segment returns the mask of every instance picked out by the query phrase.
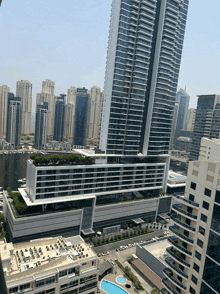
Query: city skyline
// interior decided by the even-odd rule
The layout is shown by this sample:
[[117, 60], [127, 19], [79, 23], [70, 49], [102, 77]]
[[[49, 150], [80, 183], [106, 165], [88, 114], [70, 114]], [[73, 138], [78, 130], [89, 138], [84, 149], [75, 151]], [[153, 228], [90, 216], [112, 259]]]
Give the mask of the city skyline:
[[[0, 29], [5, 45], [0, 56], [6, 56], [1, 61], [0, 73], [2, 84], [7, 84], [14, 93], [16, 80], [27, 79], [33, 84], [33, 111], [35, 107], [36, 93], [40, 93], [41, 81], [45, 79], [53, 80], [57, 84], [55, 96], [62, 93], [71, 86], [91, 88], [89, 87], [96, 85], [103, 89], [109, 18], [111, 0], [103, 1], [97, 0], [94, 4], [86, 0], [83, 4], [67, 1], [63, 4], [57, 3], [56, 7], [51, 6], [52, 2], [45, 3], [41, 0], [37, 6], [32, 0], [29, 6], [29, 13], [33, 16], [35, 10], [44, 9], [44, 16], [49, 8], [53, 13], [46, 19], [38, 18], [33, 21], [27, 13], [24, 0], [17, 4], [10, 1], [3, 2], [0, 11]], [[219, 61], [217, 49], [220, 41], [217, 19], [213, 14], [217, 13], [220, 3], [215, 0], [215, 10], [205, 24], [202, 19], [207, 19], [210, 7], [206, 6], [204, 1], [200, 1], [199, 7], [195, 2], [190, 3], [188, 21], [178, 88], [187, 86], [187, 91], [191, 97], [190, 108], [196, 107], [197, 101], [196, 95], [220, 93], [220, 87], [217, 80], [217, 70], [219, 66]], [[67, 12], [69, 6], [74, 6], [74, 14], [78, 14], [77, 18], [73, 17], [74, 23]], [[60, 13], [59, 21], [55, 26], [52, 20]], [[15, 47], [11, 36], [15, 36], [14, 40], [18, 42], [19, 46]], [[57, 71], [59, 64], [63, 64], [61, 70]], [[55, 31], [60, 38], [54, 38]], [[37, 30], [38, 22], [42, 22]], [[60, 75], [64, 70], [66, 75]], [[210, 43], [214, 44], [210, 50]], [[27, 54], [22, 53], [23, 48]], [[49, 63], [45, 63], [47, 58]]]

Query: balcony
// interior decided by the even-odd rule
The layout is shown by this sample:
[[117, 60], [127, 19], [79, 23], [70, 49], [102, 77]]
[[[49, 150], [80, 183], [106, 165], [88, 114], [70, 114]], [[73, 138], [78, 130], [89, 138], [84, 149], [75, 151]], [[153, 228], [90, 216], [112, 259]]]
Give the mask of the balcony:
[[174, 208], [172, 209], [178, 212], [181, 214], [190, 218], [197, 219], [197, 216], [193, 214], [183, 210], [184, 209], [179, 208], [182, 207], [182, 204], [173, 204], [172, 208]]
[[164, 287], [163, 290], [162, 288], [160, 292], [163, 294], [170, 294], [170, 292], [168, 292]]
[[180, 201], [196, 207], [199, 207], [199, 204], [195, 202], [188, 199], [182, 197], [178, 195], [174, 195], [175, 198]]
[[194, 242], [194, 240], [186, 236], [178, 231], [179, 228], [180, 230], [180, 227], [179, 227], [175, 225], [170, 227], [170, 231], [174, 233], [174, 234], [178, 236], [185, 241], [193, 244]]
[[179, 219], [176, 217], [179, 215], [171, 215], [170, 217], [174, 222], [187, 229], [193, 232], [195, 232], [195, 228], [194, 228], [187, 224], [183, 222]]
[[188, 263], [179, 256], [181, 256], [180, 253], [181, 252], [179, 252], [172, 247], [168, 247], [167, 250], [168, 254], [170, 254], [170, 256], [171, 256], [179, 262], [188, 267], [189, 268], [190, 268], [190, 264]]
[[179, 294], [176, 290], [173, 285], [169, 280], [168, 278], [164, 278], [162, 281], [162, 282], [167, 289], [168, 289], [170, 293], [175, 294]]
[[168, 240], [172, 245], [186, 254], [190, 256], [192, 256], [192, 252], [191, 252], [182, 246], [177, 243], [178, 238], [173, 236], [172, 236], [168, 238]]
[[179, 281], [177, 279], [173, 277], [173, 273], [169, 268], [165, 268], [163, 271], [163, 272], [167, 278], [171, 280], [173, 282], [179, 287], [184, 290], [186, 290], [186, 287]]
[[183, 277], [187, 279], [189, 278], [189, 276], [183, 272], [183, 271], [176, 267], [176, 263], [177, 264], [171, 257], [167, 257], [166, 259], [165, 257], [165, 261], [169, 267], [173, 269], [175, 272], [179, 274]]

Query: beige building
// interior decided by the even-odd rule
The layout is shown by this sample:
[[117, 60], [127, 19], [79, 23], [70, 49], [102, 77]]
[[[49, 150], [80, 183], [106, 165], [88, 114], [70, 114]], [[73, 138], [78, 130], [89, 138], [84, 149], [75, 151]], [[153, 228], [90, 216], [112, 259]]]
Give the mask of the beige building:
[[29, 81], [25, 80], [21, 80], [16, 82], [16, 96], [21, 98], [22, 108], [22, 117], [21, 134], [26, 134], [24, 135], [31, 133], [31, 122], [32, 102], [32, 85]]
[[77, 88], [75, 87], [70, 87], [70, 89], [68, 89], [67, 96], [67, 103], [65, 107], [65, 112], [64, 131], [64, 138], [69, 141], [72, 141], [74, 128], [75, 109], [76, 104]]
[[47, 135], [49, 136], [53, 136], [54, 132], [54, 124], [55, 110], [55, 106], [56, 98], [54, 94], [55, 83], [49, 80], [47, 80], [42, 82], [42, 93], [36, 94], [36, 105], [46, 102], [48, 103], [48, 116]]
[[186, 130], [189, 131], [193, 131], [194, 124], [196, 112], [196, 109], [192, 108], [188, 109], [188, 110], [186, 122]]
[[8, 97], [8, 93], [10, 90], [10, 89], [8, 86], [4, 85], [1, 86], [0, 87], [0, 137], [4, 135], [6, 135], [7, 119], [7, 113]]
[[180, 203], [174, 204], [172, 208], [171, 218], [174, 222], [174, 226], [169, 227], [174, 236], [168, 238], [172, 246], [166, 250], [169, 256], [166, 260], [168, 267], [163, 271], [166, 278], [162, 280], [165, 288], [162, 292], [163, 294], [167, 293], [192, 294], [220, 293], [219, 281], [220, 265], [220, 252], [219, 248], [220, 240], [219, 218], [220, 212], [220, 140], [214, 139], [213, 141], [202, 137], [199, 160], [190, 162], [189, 164], [188, 175], [186, 184], [185, 195], [176, 195], [175, 199]]
[[96, 294], [99, 271], [99, 260], [96, 254], [84, 241], [79, 235], [71, 238], [56, 237], [56, 238], [39, 239], [24, 243], [13, 244], [11, 243], [0, 243], [1, 265], [4, 274], [4, 278], [6, 283], [7, 293], [11, 294], [27, 292], [31, 294], [58, 294], [71, 293]]
[[90, 93], [89, 93], [91, 98], [90, 101], [90, 107], [89, 112], [90, 110], [89, 117], [88, 130], [87, 145], [92, 146], [98, 146], [99, 142], [99, 137], [101, 121], [102, 109], [103, 100], [104, 92], [99, 87], [95, 86], [94, 85], [91, 89]]

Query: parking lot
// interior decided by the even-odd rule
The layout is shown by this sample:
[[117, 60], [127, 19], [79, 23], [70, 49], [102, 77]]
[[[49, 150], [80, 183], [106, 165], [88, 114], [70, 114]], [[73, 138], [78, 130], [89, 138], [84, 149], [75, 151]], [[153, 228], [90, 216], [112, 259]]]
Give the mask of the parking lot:
[[[153, 241], [155, 241], [160, 238], [165, 236], [169, 233], [165, 233], [168, 231], [156, 230], [155, 231], [151, 233], [133, 237], [128, 239], [122, 240], [112, 243], [96, 247], [94, 247], [94, 251], [98, 254], [99, 257], [104, 256], [110, 255], [112, 251], [117, 252], [121, 252], [130, 248], [136, 248], [137, 245], [143, 245], [152, 240]], [[103, 252], [109, 252], [107, 253], [103, 254], [105, 253]], [[136, 251], [136, 250], [137, 249], [133, 250]]]

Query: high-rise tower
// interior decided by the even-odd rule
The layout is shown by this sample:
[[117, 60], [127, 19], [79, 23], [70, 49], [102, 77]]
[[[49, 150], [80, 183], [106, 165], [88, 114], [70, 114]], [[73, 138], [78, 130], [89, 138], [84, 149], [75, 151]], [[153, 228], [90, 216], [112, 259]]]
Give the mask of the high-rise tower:
[[146, 155], [159, 155], [168, 153], [173, 113], [176, 97], [176, 92], [183, 44], [187, 14], [189, 0], [113, 0], [112, 7], [107, 60], [104, 93], [103, 112], [100, 139], [100, 149], [109, 154], [135, 155], [139, 153]]
[[17, 82], [16, 87], [16, 96], [21, 98], [22, 108], [22, 117], [21, 134], [29, 134], [31, 131], [31, 121], [32, 101], [32, 85], [29, 81], [23, 80], [21, 80]]
[[41, 149], [44, 145], [45, 146], [47, 138], [47, 129], [48, 111], [48, 104], [49, 103], [45, 102], [37, 106], [36, 112], [35, 131], [35, 148]]
[[73, 145], [84, 146], [86, 146], [87, 141], [88, 131], [90, 108], [90, 95], [88, 94], [88, 90], [84, 88], [77, 88], [77, 93], [75, 111], [74, 131], [73, 138]]
[[60, 93], [60, 97], [57, 97], [56, 100], [55, 110], [54, 127], [54, 132], [53, 139], [57, 141], [63, 141], [64, 126], [65, 110], [65, 96], [67, 95], [61, 94]]
[[8, 93], [8, 99], [7, 118], [7, 124], [6, 137], [6, 141], [14, 148], [18, 148], [20, 143], [20, 139], [22, 120], [22, 107], [21, 98], [19, 97], [14, 97], [14, 93]]
[[48, 104], [48, 112], [47, 131], [47, 135], [49, 136], [53, 136], [54, 132], [54, 126], [55, 108], [55, 101], [56, 99], [54, 93], [55, 83], [49, 80], [47, 80], [42, 82], [42, 92], [36, 95], [36, 105], [40, 105], [42, 103], [47, 102]]
[[220, 293], [220, 282], [219, 278], [220, 268], [220, 248], [219, 250], [220, 236], [220, 176], [219, 172], [220, 168], [220, 140], [203, 138], [201, 142], [200, 156], [198, 161], [194, 161], [189, 163], [188, 175], [186, 185], [185, 196], [181, 195], [176, 195], [176, 199], [180, 204], [174, 204], [171, 213], [171, 217], [175, 225], [170, 228], [174, 235], [168, 238], [172, 247], [166, 248], [169, 255], [165, 260], [168, 266], [164, 271], [165, 276], [163, 283], [166, 289], [161, 290], [163, 294], [169, 293], [173, 294], [177, 293], [182, 294], [188, 293], [197, 294], [208, 294]]
[[194, 126], [193, 131], [191, 136], [190, 153], [190, 158], [189, 156], [190, 161], [197, 160], [199, 156], [200, 146], [201, 141], [202, 137], [211, 138], [219, 138], [220, 126], [220, 95], [198, 95], [198, 100], [195, 118]]
[[183, 89], [180, 89], [177, 93], [177, 100], [179, 103], [178, 115], [177, 120], [176, 128], [176, 132], [178, 132], [182, 130], [185, 130], [186, 126], [187, 112], [188, 112], [190, 97]]
[[77, 89], [76, 87], [70, 87], [70, 89], [68, 89], [67, 96], [67, 103], [65, 107], [65, 114], [64, 131], [64, 135], [65, 139], [72, 141], [73, 137], [74, 126], [75, 112], [76, 101]]
[[10, 90], [10, 88], [5, 85], [1, 85], [3, 86], [0, 86], [0, 137], [6, 134], [7, 119], [7, 115], [8, 99], [8, 93]]
[[91, 89], [90, 94], [91, 99], [90, 100], [90, 109], [88, 129], [87, 144], [87, 145], [91, 146], [95, 146], [98, 147], [100, 128], [102, 109], [103, 93], [99, 87], [95, 86], [94, 85]]

